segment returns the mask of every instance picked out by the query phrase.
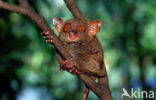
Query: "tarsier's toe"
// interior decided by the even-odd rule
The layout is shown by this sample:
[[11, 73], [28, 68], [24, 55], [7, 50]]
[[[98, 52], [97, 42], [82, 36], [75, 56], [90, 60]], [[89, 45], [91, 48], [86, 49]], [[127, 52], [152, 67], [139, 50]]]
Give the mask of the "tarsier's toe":
[[74, 67], [68, 70], [68, 71], [73, 74], [75, 75], [84, 74], [85, 74], [85, 73], [81, 71]]

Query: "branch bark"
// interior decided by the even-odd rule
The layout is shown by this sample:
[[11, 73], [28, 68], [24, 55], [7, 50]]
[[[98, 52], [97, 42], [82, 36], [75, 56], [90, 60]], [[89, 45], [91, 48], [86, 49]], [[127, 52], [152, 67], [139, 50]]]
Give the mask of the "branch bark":
[[[25, 16], [32, 20], [41, 30], [47, 32], [48, 30], [53, 37], [53, 43], [56, 48], [62, 55], [65, 59], [70, 59], [72, 58], [71, 54], [67, 51], [66, 47], [64, 47], [62, 43], [57, 37], [54, 32], [46, 22], [44, 18], [45, 17], [40, 17], [30, 6], [27, 0], [18, 0], [19, 4], [20, 5], [13, 5], [1, 0], [0, 1], [0, 8], [8, 10]], [[96, 83], [92, 80], [86, 75], [84, 74], [80, 74], [78, 77], [95, 93], [100, 99], [101, 100], [112, 100], [112, 98], [110, 94], [109, 96], [110, 91], [108, 88], [109, 91], [104, 91], [102, 87], [102, 86], [97, 83]], [[74, 1], [75, 0], [64, 0], [67, 6], [75, 18], [83, 20], [85, 20], [85, 19]], [[75, 64], [76, 66], [76, 62], [74, 62]]]
[[87, 20], [85, 18], [77, 6], [74, 0], [65, 0], [63, 1], [67, 4], [66, 5], [74, 17], [74, 18], [82, 20]]

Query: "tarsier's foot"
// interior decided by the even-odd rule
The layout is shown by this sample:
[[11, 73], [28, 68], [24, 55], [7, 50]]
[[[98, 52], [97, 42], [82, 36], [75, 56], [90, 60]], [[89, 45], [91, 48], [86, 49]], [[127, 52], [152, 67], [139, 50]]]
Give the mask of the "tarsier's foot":
[[82, 74], [83, 74], [85, 73], [81, 71], [74, 67], [74, 64], [72, 60], [67, 60], [63, 61], [63, 62], [61, 66], [61, 69], [64, 70], [66, 70], [75, 75]]
[[44, 35], [44, 37], [48, 43], [52, 44], [53, 42], [53, 36], [51, 36], [49, 32], [43, 32], [40, 34]]
[[74, 67], [74, 64], [72, 60], [66, 60], [62, 62], [61, 67], [62, 70], [68, 70]]

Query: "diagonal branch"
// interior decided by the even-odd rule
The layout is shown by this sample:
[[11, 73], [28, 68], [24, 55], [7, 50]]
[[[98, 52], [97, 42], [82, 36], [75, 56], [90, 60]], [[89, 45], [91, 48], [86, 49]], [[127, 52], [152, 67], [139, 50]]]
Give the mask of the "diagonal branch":
[[[46, 22], [44, 18], [45, 17], [40, 17], [30, 6], [27, 0], [18, 0], [19, 4], [20, 5], [13, 5], [8, 3], [1, 0], [0, 1], [0, 8], [8, 10], [19, 14], [24, 15], [26, 16], [34, 22], [41, 30], [47, 32], [45, 31], [49, 31], [50, 33], [53, 37], [53, 43], [56, 48], [62, 55], [65, 59], [70, 59], [72, 58], [71, 54], [67, 51], [66, 47], [64, 47], [62, 43], [57, 37], [54, 32]], [[87, 76], [83, 74], [80, 74], [79, 77], [96, 95], [100, 98], [100, 100], [109, 100], [107, 99], [101, 99], [101, 98], [103, 94], [105, 94], [101, 88], [101, 86], [97, 83], [96, 83]], [[69, 9], [72, 13], [74, 17], [82, 20], [86, 20], [85, 19], [82, 15], [80, 11], [74, 1], [75, 0], [64, 0]], [[74, 61], [75, 65], [77, 65], [76, 62], [75, 63]]]

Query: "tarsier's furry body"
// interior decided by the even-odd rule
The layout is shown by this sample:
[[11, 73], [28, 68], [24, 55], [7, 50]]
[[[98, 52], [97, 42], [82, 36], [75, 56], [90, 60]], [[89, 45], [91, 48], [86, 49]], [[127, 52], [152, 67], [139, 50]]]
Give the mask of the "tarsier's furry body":
[[[100, 43], [95, 35], [97, 34], [100, 29], [102, 22], [99, 20], [95, 20], [91, 22], [88, 22], [76, 19], [71, 19], [64, 22], [64, 21], [59, 18], [54, 18], [53, 20], [53, 24], [58, 32], [59, 32], [59, 38], [70, 53], [72, 54], [73, 58], [68, 60], [65, 60], [58, 51], [56, 54], [57, 58], [59, 63], [61, 67], [60, 68], [64, 70], [66, 70], [73, 74], [77, 75], [78, 74], [85, 74], [89, 75], [91, 79], [96, 80], [94, 79], [98, 78], [100, 82], [100, 78], [105, 76], [105, 66], [103, 62], [103, 53], [102, 48]], [[45, 32], [43, 33], [47, 41], [47, 42], [52, 43], [52, 36], [49, 35], [48, 32]], [[86, 100], [89, 90], [90, 89], [86, 88], [83, 99]], [[74, 62], [78, 63], [76, 64], [78, 65], [74, 65]]]

